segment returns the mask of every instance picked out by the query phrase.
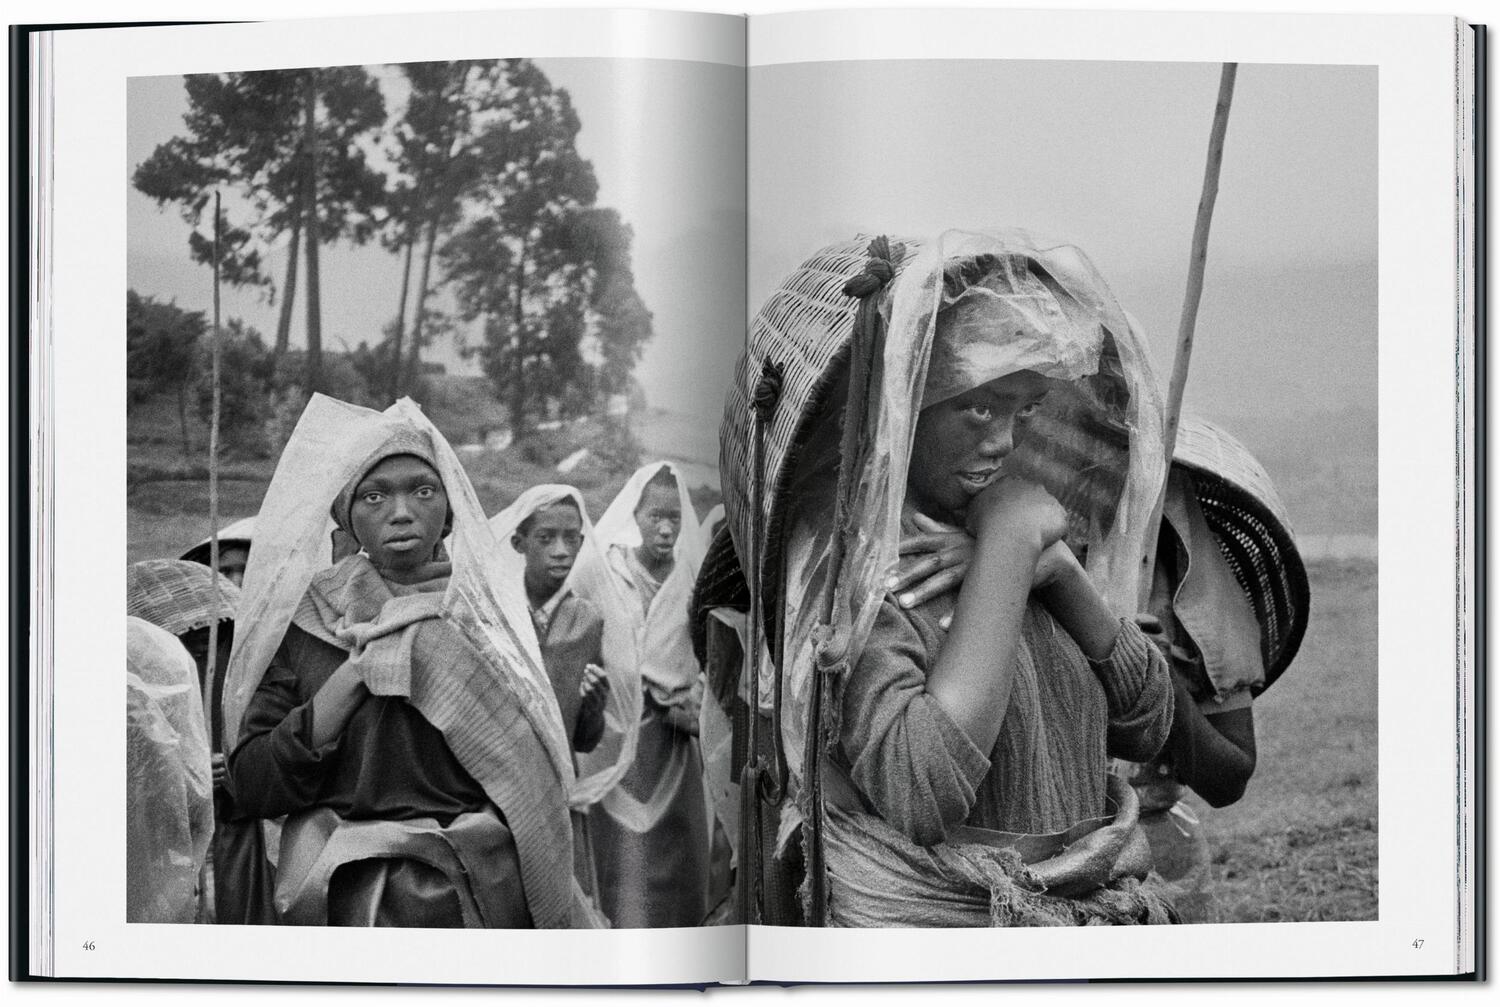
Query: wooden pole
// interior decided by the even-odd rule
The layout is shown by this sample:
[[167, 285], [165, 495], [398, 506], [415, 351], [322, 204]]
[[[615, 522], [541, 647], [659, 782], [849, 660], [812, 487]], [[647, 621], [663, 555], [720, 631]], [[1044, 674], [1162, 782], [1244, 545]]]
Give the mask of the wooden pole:
[[220, 245], [221, 223], [220, 195], [216, 190], [214, 202], [213, 255], [213, 325], [211, 351], [212, 367], [212, 394], [208, 467], [209, 479], [210, 567], [212, 574], [214, 618], [209, 623], [208, 655], [204, 683], [205, 726], [210, 738], [211, 748], [213, 739], [215, 685], [217, 680], [218, 613], [222, 604], [219, 576], [218, 460], [221, 404], [220, 373], [221, 353], [220, 302]]
[[1158, 537], [1181, 412], [1182, 401], [1192, 353], [1197, 315], [1202, 293], [1210, 228], [1218, 190], [1226, 132], [1237, 72], [1237, 63], [1224, 63], [1208, 148], [1203, 184], [1194, 230], [1187, 287], [1183, 305], [1166, 405], [1164, 431], [1164, 477], [1149, 519], [1141, 561], [1137, 610], [1144, 611], [1150, 598]]

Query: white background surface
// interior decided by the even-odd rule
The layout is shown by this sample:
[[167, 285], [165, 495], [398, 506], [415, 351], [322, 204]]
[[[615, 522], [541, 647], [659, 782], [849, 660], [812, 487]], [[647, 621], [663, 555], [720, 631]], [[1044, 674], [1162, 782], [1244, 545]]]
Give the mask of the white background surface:
[[[223, 3], [212, 6], [170, 1], [140, 7], [60, 0], [45, 4], [28, 1], [8, 7], [9, 20], [48, 21], [94, 21], [130, 16], [153, 19], [302, 17], [449, 9], [447, 4], [374, 0], [361, 3], [316, 1], [264, 0], [259, 4]], [[782, 992], [721, 990], [713, 996], [795, 996], [851, 1002], [873, 996], [877, 1002], [891, 1002], [893, 998], [939, 995], [973, 1002], [996, 995], [1047, 998], [1086, 996], [1091, 992], [1078, 988], [1001, 989], [981, 986], [945, 989], [856, 989]], [[341, 997], [400, 996], [405, 1001], [434, 1002], [438, 996], [491, 996], [520, 997], [528, 1002], [562, 1002], [607, 995], [609, 1003], [626, 1003], [673, 994], [658, 992], [567, 993], [286, 989], [273, 992], [279, 1002], [298, 1002], [315, 995]], [[49, 989], [21, 988], [26, 998], [46, 997], [50, 1001], [99, 996], [133, 999], [143, 997], [186, 997], [241, 998], [268, 996], [270, 991], [255, 988], [103, 987], [72, 985]], [[1300, 3], [1295, 0], [1279, 0], [1278, 10], [1441, 13], [1485, 20], [1487, 5], [1468, 0], [1448, 4], [1414, 0], [1397, 3]], [[1116, 987], [1099, 993], [1116, 1003], [1138, 999], [1212, 996], [1234, 1002], [1249, 997], [1260, 999], [1271, 991], [1254, 986], [1207, 989], [1179, 986], [1150, 988]], [[1389, 996], [1445, 994], [1474, 995], [1478, 990], [1393, 985], [1311, 989], [1316, 995], [1379, 1000]], [[1223, 963], [1225, 971], [1236, 971], [1248, 964], [1243, 956], [1252, 953], [1247, 927], [1223, 927], [1215, 932], [1216, 947], [1206, 952]], [[1158, 1], [1149, 5], [1158, 10], [1232, 10], [1243, 6], [1218, 3], [1175, 3]], [[663, 3], [658, 6], [691, 9], [749, 7], [757, 12], [781, 9], [788, 5], [747, 3], [734, 5], [708, 2], [690, 5]], [[1130, 9], [1132, 5], [1095, 0], [1084, 9]], [[1393, 879], [1388, 870], [1382, 870], [1382, 902]], [[1383, 844], [1393, 817], [1389, 811], [1381, 817]], [[860, 16], [850, 13], [845, 24], [857, 24]], [[1393, 765], [1382, 751], [1382, 770]], [[897, 944], [889, 955], [899, 957], [904, 949]], [[1383, 729], [1382, 738], [1397, 739]], [[849, 5], [822, 3], [823, 7]]]

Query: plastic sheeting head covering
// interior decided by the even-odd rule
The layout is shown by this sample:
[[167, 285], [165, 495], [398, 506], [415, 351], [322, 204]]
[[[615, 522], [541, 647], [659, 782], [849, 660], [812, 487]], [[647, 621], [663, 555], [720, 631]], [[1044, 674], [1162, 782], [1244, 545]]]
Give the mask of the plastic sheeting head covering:
[[196, 923], [199, 913], [199, 883], [214, 825], [210, 750], [195, 662], [172, 633], [139, 617], [127, 616], [126, 735], [127, 739], [127, 918], [128, 922]]
[[559, 708], [545, 672], [521, 585], [499, 576], [503, 556], [464, 469], [449, 443], [410, 399], [402, 399], [382, 413], [314, 394], [281, 456], [258, 517], [256, 543], [246, 570], [236, 636], [225, 687], [225, 737], [237, 740], [244, 711], [284, 636], [314, 574], [331, 564], [326, 532], [331, 507], [352, 479], [368, 470], [377, 453], [391, 445], [416, 443], [435, 464], [454, 517], [448, 544], [453, 570], [443, 601], [443, 616], [506, 677], [522, 703], [522, 714], [543, 743], [555, 771], [570, 789], [574, 777], [569, 740], [564, 735]]
[[[877, 361], [849, 505], [849, 535], [838, 570], [829, 569], [845, 388], [836, 372], [818, 376], [824, 399], [798, 422], [802, 443], [789, 453], [788, 471], [770, 474], [780, 497], [770, 504], [787, 515], [782, 555], [764, 558], [770, 570], [784, 559], [787, 571], [782, 648], [790, 715], [782, 722], [787, 761], [794, 778], [801, 773], [817, 640], [837, 633], [850, 667], [858, 661], [884, 594], [882, 584], [898, 558], [901, 519], [913, 436], [924, 397], [936, 401], [1017, 369], [1034, 370], [1054, 379], [1053, 389], [1004, 463], [1004, 471], [1040, 482], [1068, 508], [1074, 546], [1086, 548], [1086, 570], [1108, 603], [1121, 615], [1134, 614], [1146, 524], [1163, 476], [1161, 403], [1143, 338], [1084, 255], [1074, 247], [1039, 241], [1024, 231], [987, 233], [948, 232], [932, 243], [907, 243], [893, 280], [878, 297], [886, 332], [881, 360]], [[958, 309], [959, 337], [943, 348], [928, 384], [939, 315], [945, 307]], [[824, 626], [824, 602], [830, 598], [832, 617]], [[779, 324], [790, 331], [799, 324], [795, 317]], [[810, 329], [798, 338], [817, 340]]]
[[[223, 527], [218, 534], [220, 549], [241, 548], [248, 551], [254, 538], [255, 516], [238, 519]], [[179, 559], [207, 565], [211, 556], [212, 537], [202, 540], [180, 555]]]
[[[628, 620], [605, 617], [603, 643], [604, 669], [611, 686], [605, 712], [606, 732], [594, 750], [602, 755], [588, 760], [570, 794], [570, 806], [581, 810], [599, 801], [629, 769], [634, 762], [642, 708], [642, 699], [636, 643]], [[499, 575], [506, 581], [524, 587], [525, 557], [510, 545], [511, 538], [526, 519], [538, 511], [565, 500], [573, 500], [581, 517], [583, 539], [571, 571], [559, 591], [572, 591], [593, 604], [602, 614], [619, 611], [625, 603], [618, 584], [605, 567], [596, 531], [581, 493], [573, 486], [547, 483], [529, 488], [489, 522], [500, 549]]]
[[[663, 704], [670, 704], [695, 683], [699, 672], [688, 629], [688, 605], [706, 545], [700, 539], [700, 524], [693, 507], [684, 473], [671, 462], [660, 461], [641, 466], [627, 481], [594, 528], [605, 575], [622, 588], [620, 595], [625, 607], [603, 611], [607, 623], [614, 621], [634, 627], [641, 680]], [[681, 625], [653, 620], [653, 625], [646, 626], [639, 598], [629, 592], [610, 559], [610, 551], [618, 547], [629, 552], [642, 544], [642, 536], [635, 515], [649, 484], [664, 470], [674, 479], [681, 516], [673, 549], [674, 567], [651, 606], [654, 613], [661, 605], [681, 615]], [[595, 559], [578, 565], [592, 574]]]
[[701, 527], [692, 503], [685, 474], [674, 462], [656, 461], [642, 466], [634, 472], [595, 525], [602, 553], [615, 544], [635, 549], [643, 541], [634, 515], [648, 485], [665, 468], [675, 481], [682, 515], [681, 529], [674, 547], [674, 556], [678, 562], [686, 562], [695, 575], [707, 545], [701, 538]]
[[[612, 622], [628, 628], [634, 640], [641, 683], [662, 706], [678, 706], [701, 694], [701, 671], [691, 645], [688, 605], [704, 553], [699, 521], [691, 501], [686, 476], [674, 463], [659, 461], [642, 466], [630, 477], [595, 526], [599, 558], [604, 574], [622, 587], [620, 607], [603, 612], [607, 626]], [[617, 546], [629, 551], [641, 545], [642, 537], [634, 515], [650, 483], [664, 469], [673, 477], [682, 516], [673, 550], [675, 566], [652, 601], [649, 618], [610, 558], [610, 551]], [[681, 783], [668, 769], [648, 800], [641, 801], [617, 787], [604, 795], [599, 808], [616, 822], [640, 834], [654, 827]], [[587, 767], [599, 760], [612, 760], [612, 754], [598, 750], [580, 757], [580, 763]]]

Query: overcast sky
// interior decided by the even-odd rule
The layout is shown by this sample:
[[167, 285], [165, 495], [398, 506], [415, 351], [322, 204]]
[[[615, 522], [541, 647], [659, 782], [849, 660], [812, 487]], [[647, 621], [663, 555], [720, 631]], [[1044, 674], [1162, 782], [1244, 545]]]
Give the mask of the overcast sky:
[[[653, 402], [716, 421], [745, 318], [788, 271], [819, 247], [863, 231], [930, 237], [949, 227], [1022, 226], [1079, 244], [1150, 333], [1164, 382], [1177, 325], [1218, 75], [1218, 64], [1003, 61], [897, 61], [795, 64], [752, 69], [749, 96], [749, 260], [744, 259], [744, 75], [734, 68], [666, 60], [540, 60], [554, 84], [569, 89], [582, 123], [577, 146], [596, 166], [600, 204], [617, 207], [634, 230], [637, 286], [655, 317], [655, 334], [638, 374]], [[1188, 396], [1189, 409], [1228, 422], [1247, 416], [1297, 417], [1329, 409], [1374, 408], [1376, 367], [1376, 74], [1372, 67], [1242, 65], [1234, 101]], [[333, 347], [374, 339], [395, 311], [400, 261], [375, 245], [326, 249], [323, 259], [324, 337]], [[200, 309], [209, 305], [209, 272], [186, 261], [186, 225], [130, 189], [129, 283], [138, 290]], [[180, 129], [185, 103], [180, 77], [132, 81], [127, 172]], [[272, 335], [276, 310], [254, 296], [229, 292], [224, 309]], [[435, 348], [430, 356], [464, 370], [452, 348]], [[279, 282], [284, 257], [275, 249], [267, 265]], [[300, 309], [292, 338], [303, 339]]]
[[[1149, 331], [1164, 384], [1185, 287], [1187, 264], [1219, 74], [1219, 64], [1007, 61], [883, 61], [794, 64], [753, 69], [750, 96], [750, 304], [759, 304], [780, 278], [817, 247], [866, 231], [929, 237], [949, 228], [1019, 225], [1078, 245], [1092, 258], [1119, 298]], [[1286, 417], [1351, 406], [1374, 408], [1376, 387], [1376, 71], [1365, 67], [1242, 65], [1232, 107], [1187, 407], [1222, 421], [1272, 411]]]
[[[654, 317], [655, 335], [637, 372], [652, 403], [718, 419], [732, 363], [743, 343], [745, 252], [744, 70], [712, 64], [654, 60], [553, 59], [537, 61], [554, 85], [568, 89], [582, 124], [576, 145], [597, 171], [600, 205], [616, 207], [634, 231], [634, 264], [638, 290]], [[338, 244], [324, 249], [321, 261], [324, 345], [336, 349], [379, 340], [381, 329], [396, 313], [401, 260], [373, 243], [360, 249]], [[174, 207], [162, 210], [131, 187], [128, 196], [128, 280], [133, 289], [199, 310], [211, 306], [211, 274], [187, 259], [187, 227]], [[129, 91], [128, 175], [161, 142], [182, 132], [186, 99], [181, 77], [133, 79]], [[270, 339], [275, 333], [277, 310], [254, 293], [224, 291], [224, 316], [241, 316]], [[387, 88], [387, 111], [399, 111], [403, 96], [393, 69], [376, 70]], [[478, 371], [448, 347], [435, 347], [427, 355], [457, 371]], [[286, 263], [284, 247], [269, 254], [268, 271], [280, 285]], [[304, 344], [303, 307], [298, 303], [291, 337], [295, 346]]]

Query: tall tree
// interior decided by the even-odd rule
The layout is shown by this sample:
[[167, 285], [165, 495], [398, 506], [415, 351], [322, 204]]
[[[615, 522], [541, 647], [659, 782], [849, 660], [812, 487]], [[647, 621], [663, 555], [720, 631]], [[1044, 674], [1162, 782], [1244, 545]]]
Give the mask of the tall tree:
[[599, 362], [598, 387], [605, 396], [628, 391], [632, 373], [652, 332], [652, 313], [647, 309], [636, 288], [631, 260], [632, 231], [614, 208], [594, 208], [575, 215], [571, 241], [577, 252], [592, 264], [594, 273], [590, 287], [591, 329]]
[[579, 241], [580, 219], [596, 202], [597, 184], [592, 165], [578, 154], [575, 143], [580, 124], [567, 91], [558, 88], [529, 60], [502, 60], [481, 99], [487, 115], [476, 133], [477, 181], [468, 194], [466, 222], [441, 249], [445, 270], [455, 283], [455, 297], [465, 320], [483, 319], [484, 343], [479, 352], [482, 365], [507, 407], [513, 429], [520, 432], [550, 397], [565, 397], [592, 379], [582, 352], [598, 265]]
[[[475, 126], [494, 110], [494, 97], [505, 78], [503, 62], [454, 61], [407, 64], [400, 67], [409, 88], [406, 108], [394, 131], [393, 159], [404, 181], [392, 194], [400, 219], [396, 226], [404, 261], [394, 352], [400, 364], [393, 375], [392, 396], [398, 395], [420, 374], [420, 352], [430, 340], [428, 310], [429, 300], [444, 278], [433, 276], [434, 255], [441, 239], [462, 217], [465, 193], [475, 184], [480, 167], [475, 146]], [[421, 256], [409, 346], [404, 344], [406, 308], [413, 254], [419, 244]]]
[[[224, 228], [220, 264], [226, 283], [271, 287], [262, 270], [261, 248], [288, 236], [289, 257], [275, 344], [278, 356], [287, 349], [299, 250], [315, 260], [317, 246], [341, 239], [363, 242], [373, 231], [383, 194], [383, 177], [368, 164], [364, 147], [385, 119], [384, 98], [374, 77], [360, 66], [192, 75], [184, 78], [189, 107], [184, 116], [185, 133], [162, 144], [135, 170], [134, 185], [161, 205], [176, 203], [193, 230], [188, 241], [194, 261], [210, 261], [212, 237], [199, 231], [210, 192], [216, 187], [228, 187], [241, 195], [248, 221]], [[321, 316], [316, 291], [308, 290], [310, 319]]]

